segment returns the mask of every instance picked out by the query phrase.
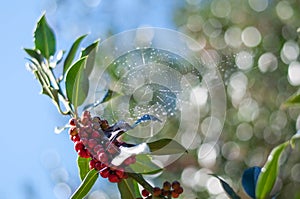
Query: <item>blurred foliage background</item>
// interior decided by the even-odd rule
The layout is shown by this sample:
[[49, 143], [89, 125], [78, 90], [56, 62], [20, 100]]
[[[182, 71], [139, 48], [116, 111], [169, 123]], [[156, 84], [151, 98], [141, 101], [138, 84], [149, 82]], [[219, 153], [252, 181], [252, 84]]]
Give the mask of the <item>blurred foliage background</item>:
[[[73, 41], [77, 36], [90, 32], [89, 41], [99, 38], [104, 39], [113, 34], [132, 28], [149, 25], [174, 29], [186, 34], [194, 39], [213, 56], [225, 84], [227, 95], [227, 107], [225, 123], [221, 137], [208, 158], [199, 160], [199, 151], [205, 144], [200, 144], [188, 154], [184, 156], [167, 168], [167, 172], [159, 176], [160, 180], [167, 179], [180, 179], [185, 187], [184, 198], [227, 198], [217, 180], [205, 174], [212, 172], [221, 176], [239, 192], [246, 199], [239, 182], [244, 169], [255, 165], [262, 166], [272, 148], [291, 137], [300, 127], [299, 109], [295, 108], [284, 109], [281, 105], [285, 100], [297, 90], [300, 84], [299, 39], [297, 30], [300, 26], [300, 2], [296, 0], [285, 1], [273, 0], [218, 0], [152, 1], [116, 1], [86, 0], [74, 2], [69, 0], [62, 0], [52, 1], [48, 0], [46, 4], [50, 21], [54, 26], [58, 40]], [[300, 198], [300, 148], [298, 144], [296, 149], [288, 152], [282, 162], [280, 177], [276, 187], [281, 190], [278, 198]], [[88, 198], [106, 198], [99, 192], [95, 192]], [[69, 49], [63, 45], [61, 48]], [[150, 179], [159, 182], [159, 180]]]

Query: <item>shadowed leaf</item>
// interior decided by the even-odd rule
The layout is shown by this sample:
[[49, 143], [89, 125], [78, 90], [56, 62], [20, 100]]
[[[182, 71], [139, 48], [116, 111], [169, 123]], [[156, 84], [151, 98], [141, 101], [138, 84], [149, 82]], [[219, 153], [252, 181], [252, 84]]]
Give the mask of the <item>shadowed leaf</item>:
[[161, 139], [156, 141], [148, 143], [147, 143], [151, 152], [152, 155], [164, 155], [175, 154], [180, 153], [187, 152], [187, 151], [182, 145], [175, 141], [171, 139]]
[[240, 199], [240, 198], [230, 186], [231, 185], [227, 185], [229, 184], [227, 183], [218, 176], [214, 174], [209, 174], [217, 178], [220, 182], [223, 188], [227, 194], [231, 199]]
[[242, 185], [245, 191], [248, 195], [254, 199], [255, 199], [255, 191], [258, 178], [261, 171], [261, 168], [256, 166], [247, 169], [243, 172], [242, 179]]

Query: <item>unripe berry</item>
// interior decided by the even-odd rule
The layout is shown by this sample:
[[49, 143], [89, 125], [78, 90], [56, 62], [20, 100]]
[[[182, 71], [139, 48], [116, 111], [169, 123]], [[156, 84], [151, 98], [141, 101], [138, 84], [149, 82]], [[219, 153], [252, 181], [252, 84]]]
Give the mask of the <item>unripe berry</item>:
[[109, 174], [108, 176], [108, 180], [113, 183], [121, 182], [120, 181], [120, 180], [116, 174]]
[[169, 191], [171, 188], [171, 183], [167, 181], [166, 180], [163, 184], [163, 188], [165, 191]]
[[72, 127], [70, 128], [69, 129], [69, 135], [74, 136], [78, 134], [77, 128], [76, 127]]
[[153, 190], [153, 195], [154, 197], [158, 197], [162, 192], [160, 188], [158, 187], [154, 187]]
[[146, 197], [149, 196], [149, 192], [145, 189], [143, 189], [142, 192], [142, 196]]

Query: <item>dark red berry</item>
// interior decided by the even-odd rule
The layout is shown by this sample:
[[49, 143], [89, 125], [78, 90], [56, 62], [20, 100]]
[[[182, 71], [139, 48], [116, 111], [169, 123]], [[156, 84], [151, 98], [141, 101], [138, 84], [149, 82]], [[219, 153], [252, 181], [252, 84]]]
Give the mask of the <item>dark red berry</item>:
[[115, 183], [120, 182], [120, 181], [119, 177], [115, 174], [109, 174], [108, 176], [108, 180], [113, 183]]
[[105, 167], [102, 163], [98, 161], [98, 162], [95, 163], [95, 169], [97, 170], [101, 170]]
[[74, 145], [75, 151], [78, 152], [80, 150], [84, 149], [84, 143], [83, 145], [82, 141], [76, 141]]
[[94, 138], [101, 138], [100, 133], [98, 131], [94, 130], [92, 133], [91, 137]]
[[108, 121], [106, 120], [102, 120], [100, 125], [102, 130], [107, 130], [109, 127]]
[[180, 183], [178, 181], [174, 181], [172, 184], [172, 187], [174, 190], [179, 188], [180, 187]]
[[166, 180], [163, 184], [163, 188], [165, 191], [169, 191], [171, 188], [171, 183], [167, 181]]
[[179, 194], [175, 192], [173, 190], [171, 194], [173, 198], [178, 198], [180, 194]]
[[70, 136], [70, 138], [73, 142], [80, 141], [80, 139], [79, 135], [74, 135], [76, 136]]
[[97, 145], [97, 141], [94, 139], [89, 139], [88, 142], [88, 146], [89, 148], [93, 148]]
[[89, 163], [89, 166], [90, 170], [95, 168], [95, 166], [97, 162], [93, 159], [91, 159]]
[[107, 163], [108, 159], [107, 155], [106, 154], [102, 152], [103, 153], [99, 153], [97, 157], [97, 159], [103, 163]]
[[117, 169], [119, 170], [115, 170], [116, 175], [121, 179], [124, 177], [124, 169], [122, 168]]
[[106, 178], [110, 175], [110, 170], [107, 166], [106, 168], [100, 171], [100, 173], [101, 177]]
[[96, 153], [100, 152], [98, 153], [103, 152], [104, 152], [103, 146], [99, 144], [97, 145], [93, 148], [93, 151]]
[[154, 187], [153, 190], [153, 195], [154, 197], [158, 197], [162, 192], [160, 188], [158, 187]]
[[76, 122], [77, 122], [75, 118], [71, 118], [69, 121], [69, 124], [72, 126], [76, 126]]
[[149, 192], [145, 189], [143, 189], [142, 192], [142, 196], [146, 197], [149, 196]]
[[177, 192], [175, 193], [182, 194], [183, 192], [183, 188], [181, 187], [179, 187], [173, 191]]

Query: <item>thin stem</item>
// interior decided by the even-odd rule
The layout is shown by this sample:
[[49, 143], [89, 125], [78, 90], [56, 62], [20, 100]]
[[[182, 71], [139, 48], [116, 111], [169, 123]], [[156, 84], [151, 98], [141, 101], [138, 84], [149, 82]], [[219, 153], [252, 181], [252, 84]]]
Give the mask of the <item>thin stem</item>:
[[132, 178], [147, 190], [152, 194], [153, 194], [153, 187], [145, 180], [144, 179], [141, 174], [133, 173], [128, 173], [128, 176]]

